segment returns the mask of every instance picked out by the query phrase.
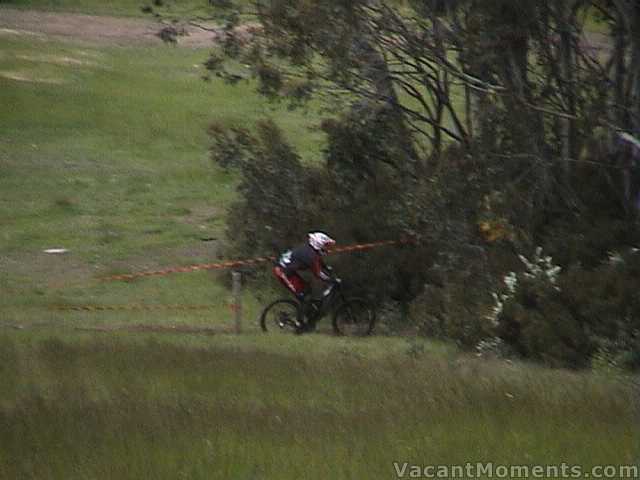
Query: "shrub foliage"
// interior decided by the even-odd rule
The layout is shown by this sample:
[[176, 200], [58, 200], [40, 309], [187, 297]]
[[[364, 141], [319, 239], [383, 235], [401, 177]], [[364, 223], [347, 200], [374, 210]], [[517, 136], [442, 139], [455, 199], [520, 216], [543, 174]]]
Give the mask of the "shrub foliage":
[[[317, 98], [327, 107], [322, 127], [327, 139], [323, 162], [311, 164], [288, 144], [274, 121], [265, 121], [252, 130], [211, 126], [212, 156], [221, 167], [239, 169], [241, 195], [230, 216], [230, 236], [241, 253], [262, 253], [297, 243], [310, 228], [325, 228], [344, 243], [413, 236], [412, 248], [382, 250], [338, 258], [352, 285], [382, 302], [400, 302], [404, 320], [414, 321], [421, 332], [453, 339], [466, 346], [489, 345], [555, 365], [584, 366], [603, 352], [624, 365], [638, 366], [638, 254], [638, 147], [632, 147], [640, 130], [640, 42], [636, 42], [640, 8], [637, 2], [558, 2], [535, 0], [523, 7], [507, 0], [434, 2], [326, 1], [271, 0], [257, 2], [257, 22], [250, 40], [235, 48], [214, 53], [208, 67], [226, 79], [224, 55], [249, 66], [260, 91], [272, 100], [285, 100], [295, 107]], [[585, 47], [587, 21], [597, 21], [610, 34], [610, 49], [602, 53]], [[505, 287], [502, 280], [506, 274], [518, 284]]]

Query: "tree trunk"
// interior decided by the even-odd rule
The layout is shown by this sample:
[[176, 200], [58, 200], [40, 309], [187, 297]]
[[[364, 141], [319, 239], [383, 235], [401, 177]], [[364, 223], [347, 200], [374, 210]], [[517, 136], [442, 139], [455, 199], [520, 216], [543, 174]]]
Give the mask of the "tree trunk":
[[614, 124], [622, 127], [626, 124], [625, 105], [625, 94], [626, 64], [625, 59], [627, 47], [627, 31], [624, 17], [626, 12], [618, 7], [615, 23], [612, 34], [615, 38], [614, 47], [614, 107], [612, 110], [614, 117]]
[[[435, 164], [439, 164], [442, 150], [442, 133], [439, 126], [442, 125], [444, 109], [444, 102], [442, 88], [443, 83], [441, 78], [438, 78], [436, 96], [436, 102], [435, 109], [437, 126], [434, 126], [433, 131], [434, 136], [433, 155]], [[443, 30], [440, 18], [437, 15], [433, 15], [431, 19], [433, 26], [437, 55], [443, 59], [446, 55], [443, 39]], [[447, 80], [445, 77], [445, 83]]]
[[372, 84], [377, 98], [386, 103], [392, 113], [393, 119], [393, 128], [396, 129], [399, 145], [404, 151], [408, 160], [412, 166], [412, 173], [416, 174], [421, 168], [419, 157], [412, 142], [412, 136], [407, 127], [403, 112], [399, 106], [399, 101], [387, 63], [383, 55], [368, 41], [363, 33], [358, 43], [358, 47], [363, 53], [362, 58], [365, 65], [362, 73]]
[[633, 11], [630, 14], [630, 25], [631, 29], [630, 34], [631, 59], [629, 67], [628, 103], [630, 111], [630, 127], [636, 135], [640, 134], [640, 4], [636, 3], [630, 7]]
[[[575, 118], [576, 112], [575, 54], [574, 50], [575, 42], [573, 32], [575, 24], [575, 18], [572, 6], [563, 1], [558, 4], [560, 9], [558, 20], [560, 23], [560, 45], [561, 65], [563, 88], [568, 110], [568, 114]], [[571, 159], [575, 157], [577, 149], [576, 144], [577, 139], [575, 119], [571, 118], [565, 118], [561, 120], [562, 124], [562, 149], [563, 169], [568, 176], [570, 171]]]
[[542, 113], [529, 108], [525, 103], [531, 105], [535, 103], [528, 79], [529, 45], [529, 39], [524, 35], [513, 40], [507, 45], [504, 59], [502, 76], [504, 82], [512, 96], [508, 104], [512, 121], [513, 130], [524, 152], [540, 156], [541, 148], [546, 144], [544, 124]]
[[471, 88], [467, 85], [465, 85], [465, 112], [466, 126], [468, 134], [470, 139], [474, 138], [473, 124], [472, 95]]

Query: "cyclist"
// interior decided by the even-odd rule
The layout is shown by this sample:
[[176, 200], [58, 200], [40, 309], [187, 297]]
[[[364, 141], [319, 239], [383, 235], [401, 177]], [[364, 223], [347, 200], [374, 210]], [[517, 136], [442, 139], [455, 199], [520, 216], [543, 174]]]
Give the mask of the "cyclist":
[[299, 271], [310, 270], [318, 278], [327, 284], [333, 280], [329, 267], [324, 264], [322, 258], [336, 242], [326, 233], [319, 231], [309, 232], [307, 239], [307, 243], [282, 253], [276, 262], [273, 273], [284, 286], [295, 295], [298, 300], [304, 305], [304, 311], [308, 313], [311, 288], [307, 282], [299, 275]]

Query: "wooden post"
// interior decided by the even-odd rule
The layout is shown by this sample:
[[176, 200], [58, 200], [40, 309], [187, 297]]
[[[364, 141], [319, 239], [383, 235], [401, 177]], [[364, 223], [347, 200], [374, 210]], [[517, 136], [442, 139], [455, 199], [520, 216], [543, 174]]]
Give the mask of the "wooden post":
[[241, 290], [241, 272], [232, 271], [232, 292], [233, 300], [232, 309], [234, 313], [235, 327], [235, 333], [241, 333], [242, 313]]

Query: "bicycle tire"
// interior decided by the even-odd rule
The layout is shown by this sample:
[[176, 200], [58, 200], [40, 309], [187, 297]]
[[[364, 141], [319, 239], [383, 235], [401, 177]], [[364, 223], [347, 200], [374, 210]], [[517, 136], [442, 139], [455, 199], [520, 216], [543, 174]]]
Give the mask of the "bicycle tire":
[[[268, 305], [263, 311], [260, 317], [260, 324], [261, 328], [264, 332], [275, 331], [289, 331], [292, 333], [299, 333], [299, 328], [292, 324], [292, 320], [297, 321], [298, 325], [302, 325], [302, 314], [300, 304], [294, 300], [286, 299], [279, 299]], [[286, 319], [287, 321], [283, 321], [283, 318], [271, 318], [271, 314], [277, 314], [276, 311], [278, 307], [282, 307], [286, 310], [288, 310], [288, 314], [293, 315], [293, 319]]]
[[376, 313], [366, 300], [359, 298], [351, 298], [342, 303], [335, 311], [333, 317], [333, 329], [335, 334], [341, 336], [366, 336], [371, 334], [375, 325]]

